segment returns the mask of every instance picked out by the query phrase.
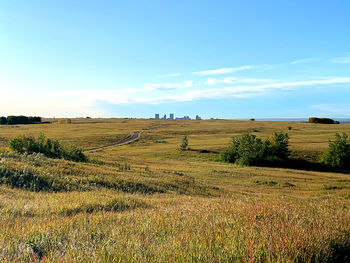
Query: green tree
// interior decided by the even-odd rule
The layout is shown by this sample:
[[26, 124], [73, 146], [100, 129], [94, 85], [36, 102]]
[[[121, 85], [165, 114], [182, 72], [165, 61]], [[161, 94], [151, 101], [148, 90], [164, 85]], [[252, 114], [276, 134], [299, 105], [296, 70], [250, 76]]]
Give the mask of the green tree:
[[271, 148], [270, 148], [272, 152], [271, 153], [272, 155], [282, 159], [284, 159], [288, 158], [290, 154], [289, 145], [289, 135], [286, 133], [280, 132], [276, 132], [271, 136], [270, 140], [271, 144]]
[[0, 125], [7, 124], [7, 118], [3, 116], [1, 117], [0, 118]]
[[184, 136], [182, 140], [182, 142], [180, 146], [180, 150], [184, 151], [188, 149], [188, 141], [187, 136]]
[[230, 146], [223, 150], [220, 155], [222, 160], [226, 162], [235, 163], [241, 165], [264, 165], [271, 164], [275, 162], [285, 161], [289, 156], [290, 152], [288, 148], [289, 144], [289, 137], [287, 133], [275, 132], [270, 138], [264, 141], [258, 138], [252, 134], [244, 134], [233, 138]]
[[221, 157], [224, 161], [232, 163], [236, 163], [240, 165], [257, 165], [263, 157], [264, 153], [264, 145], [261, 139], [257, 138], [255, 135], [249, 134], [243, 134], [242, 136], [238, 136], [233, 138], [230, 146], [221, 153]]
[[341, 136], [339, 133], [335, 133], [335, 140], [333, 141], [329, 140], [329, 148], [322, 154], [321, 158], [321, 162], [327, 165], [337, 168], [343, 168], [349, 169], [350, 167], [350, 142], [348, 138], [347, 134], [343, 133]]

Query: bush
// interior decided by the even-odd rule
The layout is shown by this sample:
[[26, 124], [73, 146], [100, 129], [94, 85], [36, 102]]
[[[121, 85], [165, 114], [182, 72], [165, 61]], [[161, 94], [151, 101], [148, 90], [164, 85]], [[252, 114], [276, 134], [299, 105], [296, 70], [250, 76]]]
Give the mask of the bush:
[[36, 117], [38, 116], [33, 117], [29, 116], [31, 117], [24, 116], [20, 115], [22, 116], [9, 116], [6, 118], [6, 122], [0, 124], [6, 124], [6, 123], [10, 125], [23, 124], [31, 124], [40, 123], [41, 121], [41, 117]]
[[329, 146], [328, 150], [323, 153], [321, 157], [321, 162], [325, 164], [335, 168], [348, 169], [350, 168], [350, 142], [348, 138], [347, 134], [343, 133], [342, 136], [338, 133], [336, 133], [335, 136], [335, 140], [333, 141], [329, 140]]
[[14, 138], [9, 141], [9, 145], [10, 149], [21, 154], [26, 153], [30, 154], [35, 153], [41, 153], [50, 158], [62, 158], [68, 160], [79, 162], [83, 162], [87, 161], [87, 157], [86, 157], [81, 149], [73, 145], [70, 145], [66, 147], [61, 146], [58, 140], [54, 140], [47, 138], [46, 139], [44, 135], [40, 135], [36, 138], [32, 136], [28, 136], [22, 135], [24, 136], [19, 136]]
[[[333, 119], [325, 118], [310, 117], [308, 121], [309, 123], [313, 123], [328, 124], [337, 124]], [[339, 125], [339, 122], [338, 123]]]
[[275, 132], [270, 138], [264, 141], [251, 134], [244, 134], [241, 136], [234, 137], [230, 146], [221, 152], [221, 159], [226, 162], [235, 163], [241, 165], [264, 165], [278, 161], [282, 161], [288, 158], [290, 152], [288, 148], [288, 142], [289, 138], [288, 134], [280, 132]]
[[188, 149], [188, 141], [187, 136], [184, 136], [182, 142], [182, 143], [179, 148], [180, 148], [180, 150], [184, 151]]
[[8, 124], [7, 123], [7, 118], [3, 116], [1, 117], [0, 118], [0, 125]]
[[224, 150], [221, 154], [223, 160], [227, 162], [240, 164], [241, 165], [253, 165], [258, 163], [262, 156], [261, 155], [263, 152], [263, 142], [254, 135], [250, 134], [245, 134], [239, 137], [234, 137], [230, 147]]
[[32, 191], [41, 191], [58, 190], [53, 187], [54, 183], [54, 179], [48, 176], [36, 175], [31, 169], [25, 168], [21, 169], [17, 169], [6, 167], [0, 164], [0, 184], [5, 184], [11, 187], [24, 189]]
[[290, 153], [290, 151], [288, 147], [289, 145], [289, 136], [287, 133], [279, 132], [275, 132], [270, 138], [270, 140], [267, 140], [265, 143], [267, 143], [270, 141], [270, 155], [280, 159], [286, 159], [289, 157]]
[[82, 150], [74, 145], [69, 145], [63, 152], [62, 156], [64, 159], [73, 161], [78, 162], [85, 162], [87, 161], [87, 157], [84, 154]]

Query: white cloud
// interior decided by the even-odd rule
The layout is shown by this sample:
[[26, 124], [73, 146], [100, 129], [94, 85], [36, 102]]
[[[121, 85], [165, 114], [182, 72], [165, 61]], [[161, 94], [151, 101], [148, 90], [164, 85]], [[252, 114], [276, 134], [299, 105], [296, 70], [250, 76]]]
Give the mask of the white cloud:
[[145, 84], [145, 88], [147, 91], [156, 90], [174, 90], [178, 89], [189, 88], [193, 86], [193, 81], [186, 81], [183, 83], [149, 83]]
[[[196, 89], [178, 89], [172, 92], [172, 94], [165, 94], [161, 91], [155, 90], [141, 93], [136, 89], [114, 90], [85, 90], [61, 92], [54, 93], [56, 100], [61, 101], [67, 101], [67, 100], [78, 105], [88, 108], [94, 107], [97, 101], [102, 102], [106, 102], [112, 104], [131, 104], [138, 103], [159, 104], [169, 102], [177, 102], [192, 101], [202, 99], [213, 99], [234, 97], [239, 98], [243, 98], [266, 95], [267, 94], [274, 90], [290, 90], [309, 87], [324, 86], [334, 84], [350, 83], [350, 78], [338, 77], [334, 77], [332, 78], [324, 79], [288, 82], [277, 82], [265, 84], [253, 85], [243, 86], [245, 85], [206, 89], [199, 89], [197, 86]], [[186, 86], [193, 86], [189, 82]]]
[[265, 95], [268, 92], [272, 90], [287, 90], [311, 86], [319, 86], [335, 84], [350, 83], [350, 78], [338, 77], [328, 78], [330, 79], [316, 80], [299, 81], [289, 82], [280, 82], [260, 85], [242, 86], [237, 86], [221, 88], [206, 89], [196, 90], [190, 90], [185, 92], [185, 93], [172, 96], [154, 98], [152, 101], [154, 103], [160, 103], [163, 101], [189, 101], [202, 99], [221, 98], [234, 97], [239, 98], [257, 96]]
[[257, 87], [266, 88], [281, 88], [281, 89], [285, 88], [303, 86], [311, 86], [320, 85], [335, 84], [350, 83], [350, 77], [332, 77], [332, 78], [317, 80], [296, 81], [292, 82], [285, 82], [275, 83], [257, 86]]
[[306, 63], [313, 62], [319, 59], [315, 58], [303, 58], [305, 59], [301, 59], [293, 61], [287, 64], [289, 64], [293, 65], [297, 64], [301, 64]]
[[227, 77], [223, 79], [220, 79], [210, 78], [204, 83], [207, 85], [227, 84], [242, 83], [252, 84], [253, 83], [265, 83], [274, 82], [274, 80], [268, 79], [250, 78], [239, 78], [231, 77]]
[[[167, 94], [161, 93], [165, 90], [158, 90], [159, 87], [164, 88], [164, 84], [161, 86], [151, 86], [148, 92], [146, 88], [141, 91], [137, 89], [111, 90], [84, 90], [57, 92], [44, 95], [46, 97], [54, 97], [58, 101], [64, 101], [87, 108], [92, 108], [98, 102], [105, 102], [113, 104], [127, 104], [142, 103], [157, 104], [169, 102], [175, 102], [190, 101], [202, 99], [209, 99], [233, 97], [241, 98], [243, 97], [262, 96], [273, 90], [290, 90], [308, 87], [322, 86], [334, 84], [350, 83], [350, 78], [338, 77], [334, 77], [328, 79], [287, 82], [276, 82], [272, 83], [246, 86], [242, 85], [221, 88], [201, 89], [179, 89], [173, 90], [171, 94], [165, 93]], [[180, 87], [192, 87], [192, 82], [185, 83]], [[172, 88], [172, 85], [168, 86], [166, 84], [165, 88]]]
[[339, 57], [331, 59], [329, 60], [333, 63], [342, 64], [349, 64], [350, 62], [350, 52], [346, 54], [348, 55], [347, 56], [341, 57]]
[[350, 56], [348, 57], [340, 57], [332, 59], [331, 58], [331, 62], [339, 64], [349, 64], [350, 62]]
[[312, 110], [313, 109], [316, 109], [324, 113], [329, 114], [334, 114], [350, 116], [350, 105], [329, 104], [318, 104], [316, 105], [311, 105]]
[[[175, 83], [168, 82], [164, 83], [147, 83], [142, 87], [119, 89], [91, 89], [85, 88], [77, 89], [72, 86], [72, 90], [57, 91], [59, 87], [52, 86], [56, 91], [50, 92], [44, 91], [48, 89], [44, 87], [37, 88], [34, 83], [29, 83], [24, 81], [13, 79], [9, 80], [0, 77], [0, 94], [2, 94], [0, 106], [0, 112], [2, 115], [17, 114], [38, 115], [51, 117], [54, 116], [59, 117], [64, 116], [68, 117], [85, 116], [97, 117], [107, 115], [104, 111], [99, 109], [101, 103], [118, 104], [134, 104], [138, 103], [159, 104], [169, 102], [176, 102], [191, 101], [203, 99], [238, 98], [244, 98], [256, 96], [263, 96], [275, 90], [291, 90], [310, 87], [314, 88], [321, 87], [328, 87], [331, 85], [350, 83], [350, 77], [330, 77], [322, 79], [305, 80], [297, 81], [282, 81], [275, 79], [226, 77], [221, 79], [219, 78], [209, 78], [203, 83], [214, 87], [203, 86], [191, 80]], [[270, 69], [274, 66], [264, 65], [249, 65], [233, 68], [223, 68], [192, 73], [202, 76], [221, 74], [227, 74], [242, 70], [255, 69]], [[222, 85], [217, 88], [213, 85]], [[294, 64], [298, 64], [295, 60]]]
[[0, 111], [1, 115], [27, 115], [49, 117], [76, 117], [83, 116], [100, 117], [105, 116], [106, 112], [95, 107], [92, 100], [88, 101], [86, 97], [82, 93], [80, 100], [78, 96], [74, 97], [57, 97], [46, 94], [39, 95], [28, 92], [24, 92], [20, 94], [16, 93], [7, 92], [6, 96], [3, 97], [0, 106]]
[[247, 70], [252, 69], [258, 67], [254, 65], [244, 65], [244, 66], [228, 68], [222, 68], [210, 70], [206, 70], [197, 72], [193, 72], [192, 74], [197, 75], [212, 75], [227, 74], [239, 71]]

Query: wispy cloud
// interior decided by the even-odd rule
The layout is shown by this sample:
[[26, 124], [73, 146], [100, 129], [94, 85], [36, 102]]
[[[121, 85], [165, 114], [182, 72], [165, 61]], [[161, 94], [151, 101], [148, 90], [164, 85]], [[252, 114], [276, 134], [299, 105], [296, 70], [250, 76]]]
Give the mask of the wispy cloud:
[[[48, 93], [34, 94], [29, 91], [20, 93], [14, 92], [8, 90], [5, 95], [0, 105], [0, 111], [2, 115], [23, 115], [24, 113], [27, 115], [49, 117], [83, 117], [87, 116], [94, 117], [99, 117], [106, 116], [106, 112], [94, 106], [96, 97], [91, 94], [86, 90], [80, 91], [74, 95], [69, 96], [65, 96], [63, 91], [62, 96], [55, 94], [58, 96], [52, 96]], [[107, 98], [107, 94], [104, 94], [103, 99]]]
[[[274, 90], [292, 90], [301, 88], [305, 88], [309, 86], [315, 88], [319, 86], [323, 86], [335, 84], [350, 83], [350, 78], [338, 77], [334, 77], [328, 79], [287, 82], [280, 82], [246, 86], [242, 85], [226, 87], [206, 89], [199, 89], [199, 87], [194, 87], [197, 89], [178, 89], [171, 93], [161, 93], [165, 90], [158, 90], [158, 85], [150, 87], [155, 88], [151, 92], [141, 93], [135, 90], [130, 89], [122, 90], [79, 90], [81, 91], [55, 93], [54, 97], [58, 100], [67, 100], [68, 97], [71, 101], [75, 101], [80, 105], [82, 105], [86, 108], [91, 107], [96, 104], [97, 101], [103, 101], [112, 104], [130, 104], [139, 103], [158, 104], [170, 102], [178, 102], [191, 101], [203, 99], [214, 99], [234, 97], [237, 98], [244, 98], [256, 96], [262, 96], [268, 94]], [[188, 87], [192, 86], [192, 82], [182, 84], [182, 87]], [[173, 86], [171, 85], [166, 87], [168, 88]]]
[[339, 57], [334, 58], [330, 59], [330, 62], [340, 64], [346, 64], [350, 63], [350, 53], [348, 53], [347, 56]]
[[149, 83], [145, 84], [145, 88], [147, 91], [156, 90], [174, 90], [178, 89], [189, 88], [193, 86], [193, 81], [186, 81], [183, 83]]
[[[3, 100], [0, 105], [0, 111], [4, 114], [22, 114], [25, 112], [31, 115], [54, 116], [58, 117], [63, 116], [89, 116], [93, 117], [106, 116], [107, 113], [99, 109], [100, 103], [105, 103], [118, 105], [127, 104], [161, 104], [171, 102], [178, 102], [193, 101], [203, 99], [246, 98], [267, 95], [277, 91], [304, 89], [308, 87], [316, 88], [327, 87], [338, 84], [350, 83], [350, 78], [340, 77], [331, 77], [333, 78], [286, 82], [276, 82], [252, 85], [247, 85], [231, 83], [231, 86], [227, 87], [210, 88], [204, 89], [199, 85], [194, 85], [192, 81], [180, 83], [171, 83], [149, 84], [148, 88], [120, 89], [85, 89], [60, 91], [37, 94], [31, 94], [29, 89], [27, 93], [19, 94], [6, 90]], [[316, 105], [313, 107], [330, 111], [333, 105]], [[345, 105], [339, 113], [350, 114]], [[236, 81], [234, 79], [226, 79], [227, 83]], [[42, 108], [46, 108], [44, 114]]]
[[316, 109], [322, 112], [323, 113], [330, 114], [334, 115], [334, 114], [350, 116], [350, 105], [346, 105], [340, 104], [342, 105], [336, 104], [316, 104], [318, 105], [313, 105], [309, 106], [313, 109]]
[[217, 69], [207, 70], [202, 71], [194, 72], [191, 74], [198, 75], [216, 75], [233, 73], [239, 71], [247, 70], [256, 68], [258, 66], [254, 65], [243, 65], [245, 66], [227, 68], [221, 68]]
[[305, 59], [301, 59], [293, 61], [287, 64], [293, 65], [298, 64], [308, 63], [313, 62], [318, 60], [318, 58], [303, 58]]
[[350, 83], [350, 77], [332, 77], [327, 79], [309, 80], [302, 81], [282, 82], [274, 83], [256, 86], [256, 87], [265, 88], [285, 88], [303, 86], [311, 86], [324, 85], [337, 84]]
[[227, 77], [223, 79], [220, 79], [210, 78], [204, 83], [207, 85], [227, 84], [240, 84], [247, 83], [245, 84], [261, 83], [265, 83], [274, 82], [274, 80], [270, 79], [251, 78], [239, 78], [231, 77]]

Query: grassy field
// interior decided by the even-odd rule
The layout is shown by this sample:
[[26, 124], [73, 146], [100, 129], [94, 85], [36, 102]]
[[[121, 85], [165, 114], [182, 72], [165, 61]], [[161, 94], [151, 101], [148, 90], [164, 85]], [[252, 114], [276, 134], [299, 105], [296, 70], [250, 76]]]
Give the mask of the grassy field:
[[[350, 136], [350, 124], [329, 125], [287, 122], [274, 122], [211, 120], [196, 121], [121, 119], [74, 119], [72, 124], [46, 124], [34, 125], [0, 126], [0, 168], [14, 175], [26, 175], [33, 180], [40, 178], [48, 187], [42, 189], [30, 188], [12, 181], [7, 181], [0, 185], [0, 262], [239, 262], [350, 262], [350, 174], [325, 172], [307, 169], [291, 169], [260, 167], [240, 167], [218, 161], [218, 153], [229, 144], [232, 136], [249, 132], [265, 139], [275, 131], [288, 132], [293, 157], [316, 162], [336, 132], [347, 132]], [[111, 144], [126, 137], [135, 130], [163, 125], [158, 129], [145, 131], [137, 142], [87, 154], [90, 160], [86, 163], [77, 163], [63, 160], [49, 159], [41, 155], [20, 155], [5, 151], [9, 139], [22, 134], [38, 135], [42, 132], [46, 137], [58, 139], [63, 143], [73, 143], [85, 149]], [[178, 151], [184, 135], [189, 139], [190, 151]]]

